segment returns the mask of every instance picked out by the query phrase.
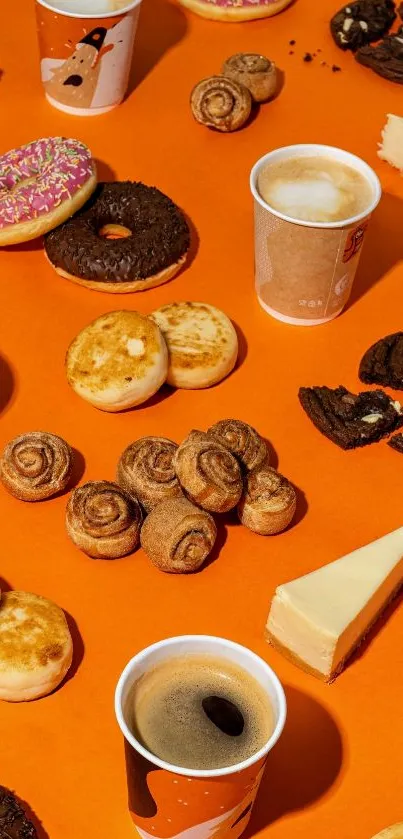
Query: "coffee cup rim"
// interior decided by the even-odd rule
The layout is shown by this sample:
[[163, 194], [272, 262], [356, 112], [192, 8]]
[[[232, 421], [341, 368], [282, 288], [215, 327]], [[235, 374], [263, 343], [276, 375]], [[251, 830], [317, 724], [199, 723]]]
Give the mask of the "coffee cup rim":
[[123, 9], [107, 12], [82, 13], [66, 10], [62, 10], [51, 4], [45, 0], [36, 0], [36, 3], [46, 9], [54, 13], [54, 14], [76, 19], [101, 20], [122, 16], [131, 11], [141, 4], [142, 0], [129, 0], [128, 4]]
[[[267, 756], [278, 740], [282, 733], [285, 724], [287, 713], [287, 705], [284, 690], [278, 677], [269, 665], [259, 656], [241, 644], [217, 636], [201, 635], [184, 635], [165, 639], [148, 646], [130, 659], [120, 676], [115, 691], [115, 712], [118, 724], [125, 738], [132, 747], [149, 762], [173, 774], [196, 778], [218, 778], [238, 773], [252, 766]], [[217, 655], [219, 656], [218, 648], [241, 652], [262, 669], [268, 677], [274, 690], [278, 706], [278, 716], [274, 731], [263, 747], [249, 758], [237, 764], [222, 768], [198, 770], [174, 765], [156, 756], [145, 748], [133, 734], [126, 722], [123, 707], [123, 695], [129, 680], [136, 669], [154, 652], [165, 648], [193, 642], [207, 642], [217, 644]]]
[[[382, 189], [380, 181], [374, 170], [361, 158], [350, 152], [335, 146], [316, 144], [302, 143], [276, 148], [262, 156], [253, 166], [250, 175], [250, 188], [253, 196], [260, 206], [281, 220], [300, 226], [316, 229], [343, 229], [354, 225], [370, 217], [378, 205], [382, 195]], [[258, 176], [264, 165], [271, 161], [300, 156], [314, 156], [316, 155], [326, 156], [357, 169], [369, 182], [373, 191], [373, 197], [371, 203], [360, 213], [342, 220], [327, 222], [315, 222], [299, 219], [281, 212], [273, 207], [263, 199], [258, 190], [257, 185]]]

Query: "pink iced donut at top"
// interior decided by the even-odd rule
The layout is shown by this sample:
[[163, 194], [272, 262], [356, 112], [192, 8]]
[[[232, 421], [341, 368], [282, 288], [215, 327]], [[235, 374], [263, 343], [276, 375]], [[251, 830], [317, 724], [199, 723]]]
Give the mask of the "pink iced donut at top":
[[231, 8], [235, 9], [249, 7], [247, 8], [256, 7], [268, 7], [279, 3], [279, 0], [203, 0], [207, 6], [214, 6], [222, 8]]
[[91, 177], [94, 171], [94, 166], [90, 150], [79, 141], [60, 137], [52, 137], [38, 140], [10, 151], [0, 157], [0, 229], [44, 216], [75, 195]]

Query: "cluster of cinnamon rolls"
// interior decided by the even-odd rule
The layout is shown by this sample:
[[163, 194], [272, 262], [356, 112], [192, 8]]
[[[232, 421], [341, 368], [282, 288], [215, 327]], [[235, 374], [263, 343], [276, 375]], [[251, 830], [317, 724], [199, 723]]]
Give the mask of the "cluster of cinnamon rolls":
[[[68, 501], [66, 515], [67, 532], [75, 544], [88, 555], [95, 558], [114, 559], [131, 553], [141, 544], [148, 557], [161, 570], [173, 573], [186, 573], [198, 570], [212, 551], [218, 533], [213, 514], [226, 513], [236, 508], [240, 521], [251, 530], [262, 535], [273, 535], [287, 528], [296, 513], [296, 495], [293, 486], [269, 464], [267, 444], [254, 428], [239, 420], [226, 419], [215, 424], [205, 432], [192, 431], [180, 445], [163, 437], [146, 436], [130, 444], [118, 460], [116, 482], [90, 481], [73, 490]], [[43, 432], [33, 432], [14, 439], [6, 446], [0, 459], [0, 476], [3, 483], [12, 494], [24, 501], [38, 501], [59, 493], [67, 487], [72, 474], [73, 453], [68, 444], [57, 436]]]

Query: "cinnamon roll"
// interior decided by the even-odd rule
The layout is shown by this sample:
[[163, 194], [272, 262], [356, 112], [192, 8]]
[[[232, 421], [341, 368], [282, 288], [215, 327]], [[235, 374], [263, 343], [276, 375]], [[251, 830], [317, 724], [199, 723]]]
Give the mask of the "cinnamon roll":
[[74, 490], [67, 505], [66, 522], [67, 531], [71, 539], [83, 552], [94, 558], [113, 559], [124, 556], [134, 551], [138, 547], [142, 517], [141, 508], [137, 500], [116, 484], [105, 481], [91, 481]]
[[208, 434], [214, 437], [237, 458], [245, 469], [249, 471], [260, 466], [265, 462], [268, 462], [268, 454], [267, 445], [254, 428], [248, 424], [239, 420], [233, 419], [225, 419], [216, 423], [208, 429]]
[[179, 447], [175, 456], [175, 470], [185, 494], [195, 503], [203, 508], [212, 512], [226, 512], [234, 508], [239, 501], [242, 493], [243, 485], [240, 467], [234, 456], [212, 436], [200, 431], [192, 431]]
[[238, 515], [241, 522], [251, 530], [261, 535], [273, 535], [282, 531], [289, 525], [293, 518], [296, 510], [296, 494], [294, 488], [287, 479], [267, 464], [251, 471], [246, 477], [244, 493], [238, 507]]
[[248, 88], [254, 101], [260, 103], [266, 101], [275, 94], [277, 86], [277, 73], [275, 64], [264, 56], [260, 54], [248, 53], [237, 53], [226, 60], [223, 66], [222, 73], [227, 77], [232, 79]]
[[128, 492], [136, 496], [148, 513], [162, 501], [182, 495], [180, 485], [174, 469], [174, 456], [178, 445], [167, 438], [148, 436], [139, 439], [128, 446], [119, 460], [117, 471], [117, 482]]
[[235, 131], [244, 125], [250, 116], [252, 105], [252, 98], [249, 90], [238, 82], [223, 75], [215, 75], [200, 81], [194, 88], [191, 94], [191, 107], [193, 115], [199, 123], [223, 132]]
[[9, 442], [5, 447], [0, 458], [0, 478], [7, 490], [18, 499], [31, 502], [43, 500], [63, 491], [67, 486], [72, 475], [73, 455], [70, 446], [61, 438], [56, 435], [46, 432], [35, 431], [20, 435]]
[[217, 533], [215, 522], [210, 514], [196, 507], [186, 499], [182, 497], [168, 500], [155, 507], [145, 520], [141, 532], [141, 544], [145, 552], [150, 559], [160, 570], [170, 573], [189, 573], [198, 570], [206, 560], [214, 545]]

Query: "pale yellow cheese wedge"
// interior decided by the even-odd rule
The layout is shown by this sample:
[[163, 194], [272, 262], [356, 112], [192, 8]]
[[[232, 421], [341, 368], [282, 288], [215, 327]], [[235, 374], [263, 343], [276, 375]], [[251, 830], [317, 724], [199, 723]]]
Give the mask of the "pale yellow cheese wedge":
[[382, 132], [382, 142], [380, 145], [378, 153], [379, 157], [401, 171], [403, 171], [403, 117], [398, 116], [391, 114], [387, 114], [387, 122]]
[[331, 681], [339, 674], [348, 658], [357, 647], [388, 603], [398, 591], [403, 581], [403, 527], [313, 572], [278, 587], [272, 602], [266, 629], [269, 642], [300, 667], [325, 681]]

